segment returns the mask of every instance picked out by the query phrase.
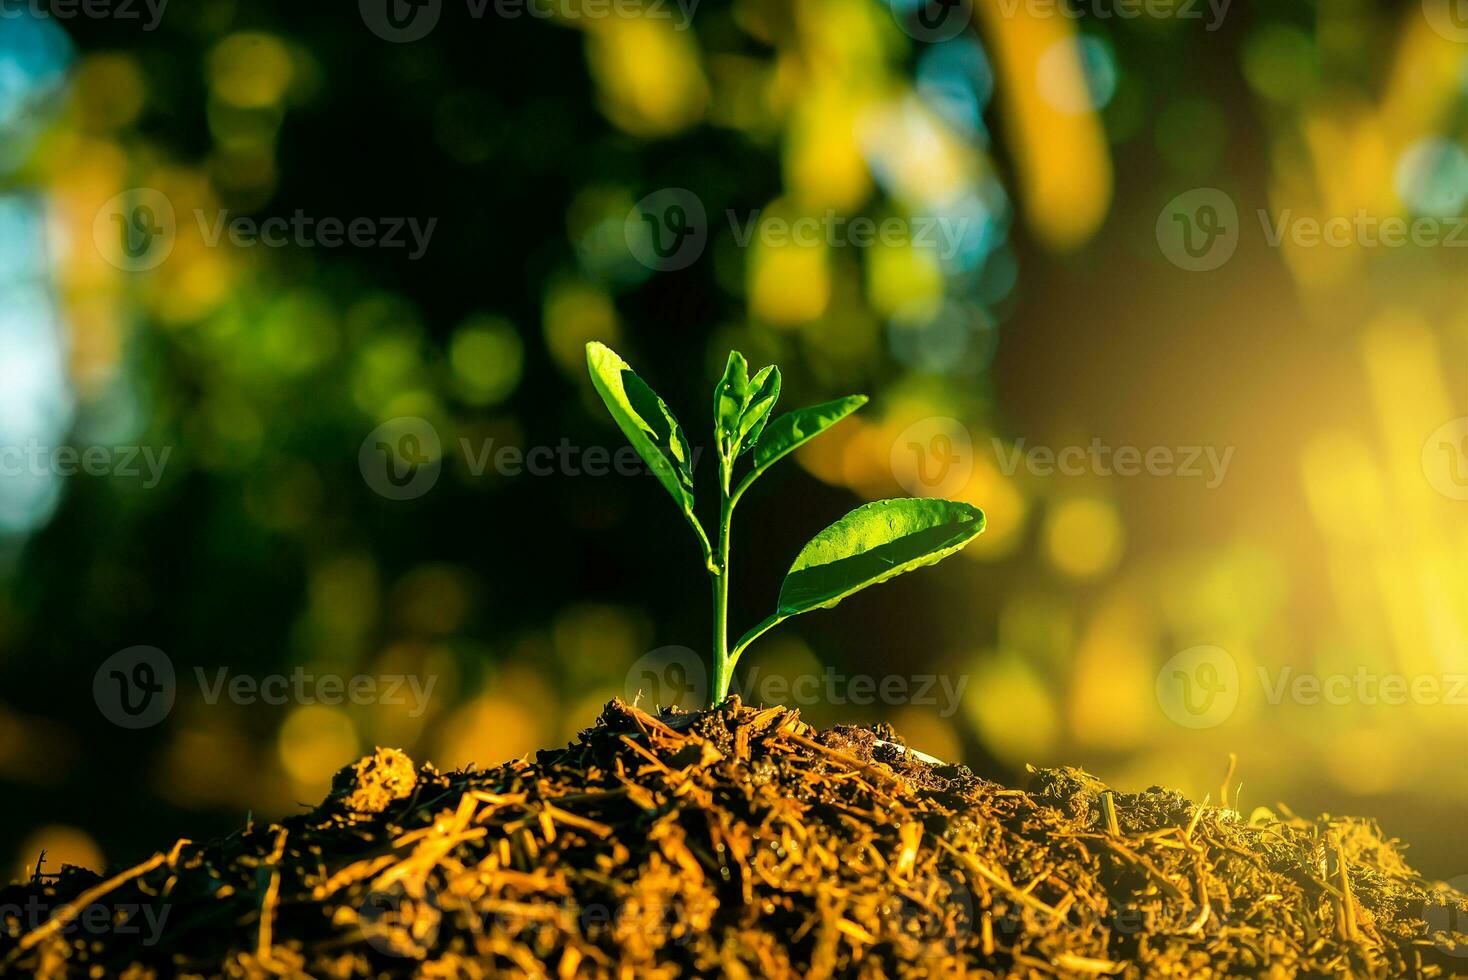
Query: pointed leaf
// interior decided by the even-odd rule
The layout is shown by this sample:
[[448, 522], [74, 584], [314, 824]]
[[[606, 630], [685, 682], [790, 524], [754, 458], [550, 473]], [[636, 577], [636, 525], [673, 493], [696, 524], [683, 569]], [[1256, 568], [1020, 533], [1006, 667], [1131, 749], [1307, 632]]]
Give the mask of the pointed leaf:
[[693, 502], [689, 447], [675, 418], [662, 401], [614, 351], [602, 344], [594, 342], [587, 345], [588, 368], [594, 385], [613, 418], [631, 444], [648, 464], [659, 481], [685, 512], [691, 512]]
[[790, 616], [818, 608], [830, 608], [850, 594], [919, 567], [933, 564], [965, 546], [985, 528], [984, 512], [968, 504], [931, 498], [909, 498], [879, 501], [863, 505], [819, 533], [800, 552], [782, 584], [776, 616]]
[[725, 371], [715, 390], [714, 411], [715, 427], [720, 453], [730, 458], [739, 438], [741, 417], [748, 402], [750, 388], [747, 361], [740, 352], [730, 350]]
[[754, 459], [756, 470], [762, 471], [779, 459], [803, 445], [865, 404], [868, 400], [865, 395], [855, 395], [786, 413], [770, 423], [756, 449]]
[[760, 371], [749, 384], [748, 406], [739, 420], [742, 443], [741, 452], [747, 452], [757, 444], [770, 418], [780, 393], [781, 375], [777, 367], [770, 365]]

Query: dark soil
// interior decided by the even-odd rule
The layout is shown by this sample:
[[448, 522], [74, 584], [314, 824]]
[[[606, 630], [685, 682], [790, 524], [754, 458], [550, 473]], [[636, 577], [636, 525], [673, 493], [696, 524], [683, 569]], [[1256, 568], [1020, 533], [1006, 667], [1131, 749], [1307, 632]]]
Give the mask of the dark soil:
[[111, 878], [73, 867], [0, 891], [0, 970], [47, 975], [366, 975], [671, 977], [723, 973], [733, 977], [974, 975], [1023, 977], [1264, 976], [1446, 977], [1468, 975], [1468, 934], [1447, 931], [1468, 920], [1468, 897], [1420, 879], [1370, 820], [1239, 815], [1162, 789], [1117, 794], [1079, 769], [1037, 770], [1027, 791], [1004, 788], [957, 766], [932, 766], [882, 741], [893, 733], [844, 728], [815, 732], [785, 708], [753, 709], [733, 699], [709, 713], [650, 715], [616, 700], [571, 747], [488, 770], [443, 774], [385, 749], [342, 771], [328, 800], [308, 814], [206, 844], [183, 841]]

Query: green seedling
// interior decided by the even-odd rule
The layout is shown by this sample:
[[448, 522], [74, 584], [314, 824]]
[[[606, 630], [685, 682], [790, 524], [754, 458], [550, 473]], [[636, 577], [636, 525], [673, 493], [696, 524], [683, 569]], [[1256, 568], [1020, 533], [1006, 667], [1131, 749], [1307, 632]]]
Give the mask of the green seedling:
[[[690, 447], [677, 420], [653, 390], [611, 349], [595, 341], [587, 345], [588, 368], [595, 387], [617, 424], [673, 499], [697, 540], [711, 581], [713, 596], [713, 704], [726, 699], [734, 666], [750, 643], [786, 619], [815, 609], [830, 608], [857, 591], [956, 553], [985, 529], [983, 511], [966, 503], [927, 498], [885, 499], [860, 506], [815, 536], [799, 553], [782, 583], [775, 612], [743, 634], [731, 649], [728, 643], [731, 520], [736, 505], [752, 484], [776, 462], [825, 431], [865, 404], [867, 396], [855, 395], [770, 418], [780, 392], [780, 371], [769, 365], [750, 378], [744, 355], [732, 351], [714, 394], [714, 437], [719, 459], [720, 503], [716, 547], [694, 513], [694, 491]], [[752, 462], [736, 487], [733, 480], [736, 460], [752, 451]]]

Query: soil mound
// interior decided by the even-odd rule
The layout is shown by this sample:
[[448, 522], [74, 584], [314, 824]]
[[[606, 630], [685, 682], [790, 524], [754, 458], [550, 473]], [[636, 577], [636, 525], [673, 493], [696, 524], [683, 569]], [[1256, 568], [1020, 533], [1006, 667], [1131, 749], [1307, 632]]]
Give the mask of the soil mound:
[[110, 878], [72, 867], [0, 891], [0, 971], [59, 975], [557, 976], [927, 976], [951, 973], [1015, 977], [1270, 976], [1442, 977], [1468, 974], [1468, 897], [1420, 878], [1370, 820], [1234, 814], [1158, 788], [1118, 794], [1079, 769], [1036, 770], [1028, 790], [1007, 789], [958, 766], [931, 765], [906, 752], [890, 730], [811, 730], [792, 709], [747, 707], [734, 698], [710, 712], [652, 714], [615, 700], [574, 745], [488, 770], [443, 774], [386, 749], [342, 770], [331, 795], [311, 813], [205, 844], [183, 841]]

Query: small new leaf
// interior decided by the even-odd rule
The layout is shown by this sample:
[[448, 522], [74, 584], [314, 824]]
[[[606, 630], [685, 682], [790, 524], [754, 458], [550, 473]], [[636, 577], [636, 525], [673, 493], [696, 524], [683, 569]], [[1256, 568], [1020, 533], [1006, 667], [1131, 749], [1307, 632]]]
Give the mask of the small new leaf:
[[931, 565], [962, 548], [985, 529], [983, 511], [966, 503], [924, 498], [881, 500], [860, 506], [815, 536], [800, 552], [781, 586], [776, 615], [783, 618], [819, 608], [831, 608], [852, 593], [922, 566]]
[[740, 420], [748, 403], [749, 393], [749, 383], [747, 361], [739, 351], [730, 351], [725, 371], [715, 390], [714, 419], [720, 454], [726, 458], [732, 458], [739, 440], [740, 430]]
[[778, 368], [771, 365], [758, 372], [753, 379], [749, 379], [746, 359], [738, 351], [731, 351], [724, 374], [716, 388], [714, 407], [716, 435], [721, 456], [730, 462], [756, 444], [780, 393], [781, 376]]
[[747, 405], [740, 419], [740, 430], [742, 443], [741, 452], [747, 452], [758, 444], [780, 395], [781, 375], [778, 368], [772, 365], [761, 370], [751, 382]]
[[764, 427], [753, 456], [754, 467], [745, 477], [736, 494], [736, 499], [762, 474], [774, 463], [836, 424], [866, 403], [869, 399], [864, 395], [854, 395], [821, 404], [792, 411], [778, 417]]

